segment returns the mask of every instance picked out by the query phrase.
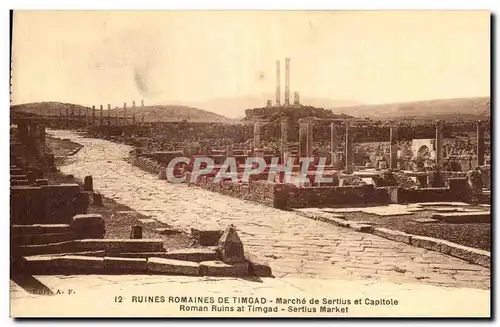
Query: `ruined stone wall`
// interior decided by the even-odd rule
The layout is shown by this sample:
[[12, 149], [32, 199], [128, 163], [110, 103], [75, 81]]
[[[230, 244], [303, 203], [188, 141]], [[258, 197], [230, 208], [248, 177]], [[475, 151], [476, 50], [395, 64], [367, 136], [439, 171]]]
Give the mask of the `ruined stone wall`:
[[[10, 201], [11, 213], [11, 225], [40, 224], [69, 224], [74, 215], [86, 212], [88, 205], [88, 195], [80, 191], [79, 185], [75, 184], [63, 184], [59, 185], [48, 185], [39, 187], [29, 186], [15, 186], [11, 187], [11, 197]], [[83, 197], [87, 196], [87, 202]]]
[[384, 204], [389, 203], [390, 199], [388, 191], [384, 188], [376, 188], [372, 185], [362, 185], [360, 186], [314, 187], [292, 187], [288, 195], [286, 207], [291, 208], [321, 207], [341, 205], [351, 205], [373, 203]]

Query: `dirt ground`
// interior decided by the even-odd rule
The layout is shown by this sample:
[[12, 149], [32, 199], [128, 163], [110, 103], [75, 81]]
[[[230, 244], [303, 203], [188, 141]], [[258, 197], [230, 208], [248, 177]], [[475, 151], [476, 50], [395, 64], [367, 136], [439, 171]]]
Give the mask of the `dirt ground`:
[[[143, 229], [143, 239], [163, 239], [166, 250], [171, 250], [190, 247], [193, 241], [189, 234], [182, 231], [176, 230], [170, 226], [157, 220], [140, 222], [141, 219], [151, 219], [109, 198], [103, 197], [103, 206], [97, 206], [92, 204], [89, 206], [88, 213], [94, 213], [102, 215], [105, 222], [106, 230], [105, 238], [112, 239], [110, 238], [126, 239], [130, 238], [131, 227], [135, 225], [140, 225]], [[81, 145], [70, 141], [47, 137], [46, 141], [48, 146], [51, 150], [56, 158], [57, 165], [63, 164], [65, 159], [76, 150], [81, 148]], [[81, 185], [84, 182], [73, 178], [69, 177], [59, 172], [45, 174], [50, 184], [71, 183], [77, 183]], [[159, 228], [163, 229], [162, 235], [155, 230]]]

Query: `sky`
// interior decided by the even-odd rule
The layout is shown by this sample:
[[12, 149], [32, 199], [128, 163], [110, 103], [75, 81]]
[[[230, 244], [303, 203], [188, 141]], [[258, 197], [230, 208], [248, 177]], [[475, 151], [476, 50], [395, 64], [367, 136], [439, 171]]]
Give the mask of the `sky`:
[[275, 61], [281, 59], [282, 87], [284, 91], [284, 64], [286, 56], [291, 59], [291, 91], [299, 91], [302, 96], [354, 101], [366, 104], [374, 104], [463, 97], [490, 96], [490, 12], [484, 11], [210, 11], [16, 11], [14, 15], [12, 70], [12, 104], [45, 101], [60, 101], [90, 106], [110, 103], [114, 107], [144, 99], [146, 104], [198, 103], [216, 98], [233, 97], [275, 92]]

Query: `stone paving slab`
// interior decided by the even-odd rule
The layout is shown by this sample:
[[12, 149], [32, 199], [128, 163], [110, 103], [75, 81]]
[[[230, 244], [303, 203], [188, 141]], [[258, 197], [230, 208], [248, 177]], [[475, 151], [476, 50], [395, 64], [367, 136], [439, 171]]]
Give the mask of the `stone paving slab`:
[[[249, 280], [235, 278], [129, 275], [122, 276], [103, 275], [104, 276], [35, 276], [36, 280], [47, 288], [54, 295], [30, 294], [12, 280], [10, 284], [11, 304], [11, 316], [16, 317], [72, 317], [76, 316], [97, 317], [490, 317], [490, 291], [484, 290], [451, 288], [412, 284], [396, 284], [388, 282], [375, 282], [371, 280], [352, 280], [293, 277], [280, 279], [264, 278]], [[181, 297], [199, 297], [208, 298], [208, 304], [181, 303]], [[251, 305], [242, 301], [260, 302]], [[318, 304], [310, 304], [313, 299], [318, 300]], [[238, 312], [237, 307], [242, 307], [242, 311]], [[358, 298], [361, 304], [355, 304]], [[354, 271], [361, 271], [354, 266]]]
[[[284, 211], [182, 184], [174, 184], [158, 180], [156, 175], [147, 173], [124, 161], [132, 147], [103, 140], [86, 138], [69, 131], [48, 132], [59, 138], [67, 138], [85, 146], [74, 156], [75, 160], [60, 168], [62, 172], [80, 178], [90, 174], [94, 177], [94, 188], [105, 196], [153, 218], [169, 224], [177, 229], [187, 230], [215, 225], [222, 229], [231, 224], [235, 225], [247, 252], [267, 259], [276, 277], [293, 276], [335, 278], [341, 277], [347, 280], [362, 279], [369, 275], [371, 280], [391, 280], [400, 282], [490, 289], [490, 269], [480, 267], [475, 276], [463, 273], [464, 269], [477, 266], [446, 255], [396, 242], [374, 235], [362, 233], [303, 217], [292, 211]], [[342, 268], [347, 264], [360, 265], [373, 265], [362, 277], [354, 269]], [[378, 258], [391, 265], [394, 270], [382, 271], [373, 264], [373, 258]], [[430, 262], [448, 263], [456, 269], [429, 269]], [[338, 261], [336, 265], [326, 264], [333, 258]]]

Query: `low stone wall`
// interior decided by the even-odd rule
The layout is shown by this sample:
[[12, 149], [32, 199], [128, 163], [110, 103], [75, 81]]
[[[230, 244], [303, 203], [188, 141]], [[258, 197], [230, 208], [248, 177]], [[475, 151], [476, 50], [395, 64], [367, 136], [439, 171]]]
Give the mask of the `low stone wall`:
[[321, 207], [343, 205], [352, 205], [374, 203], [384, 204], [390, 202], [390, 194], [386, 188], [377, 188], [372, 185], [348, 186], [320, 187], [295, 187], [291, 185], [288, 190], [289, 191], [286, 203], [287, 208]]
[[432, 202], [443, 201], [441, 202], [457, 201], [456, 194], [448, 188], [444, 187], [442, 188], [432, 188], [410, 189], [398, 189], [398, 203], [409, 203], [428, 202]]

